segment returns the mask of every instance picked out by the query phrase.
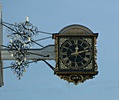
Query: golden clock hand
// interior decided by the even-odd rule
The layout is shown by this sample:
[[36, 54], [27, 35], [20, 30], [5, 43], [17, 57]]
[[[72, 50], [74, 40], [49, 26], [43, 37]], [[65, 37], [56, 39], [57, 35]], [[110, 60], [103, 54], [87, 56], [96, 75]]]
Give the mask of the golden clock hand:
[[71, 53], [71, 55], [76, 55], [80, 54], [84, 52], [88, 52], [90, 50], [84, 50], [82, 51]]
[[71, 53], [71, 55], [77, 55], [78, 53], [78, 48], [79, 50], [78, 46], [76, 46], [75, 51], [74, 53]]
[[78, 53], [78, 48], [79, 50], [78, 45], [75, 49], [75, 53]]
[[73, 53], [70, 54], [72, 55], [77, 55], [77, 53], [75, 52]]
[[78, 54], [85, 52], [88, 52], [90, 50], [82, 50], [84, 51], [79, 51]]

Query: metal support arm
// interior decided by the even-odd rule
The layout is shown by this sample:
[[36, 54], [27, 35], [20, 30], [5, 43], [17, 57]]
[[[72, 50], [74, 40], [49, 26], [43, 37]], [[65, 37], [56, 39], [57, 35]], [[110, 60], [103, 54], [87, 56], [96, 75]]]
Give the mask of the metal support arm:
[[[35, 60], [39, 59], [48, 60], [55, 60], [55, 46], [53, 45], [49, 45], [40, 49], [29, 49], [27, 50], [29, 54], [26, 59], [29, 60]], [[12, 58], [9, 52], [9, 49], [1, 49], [1, 60], [15, 60], [15, 59], [13, 56]]]

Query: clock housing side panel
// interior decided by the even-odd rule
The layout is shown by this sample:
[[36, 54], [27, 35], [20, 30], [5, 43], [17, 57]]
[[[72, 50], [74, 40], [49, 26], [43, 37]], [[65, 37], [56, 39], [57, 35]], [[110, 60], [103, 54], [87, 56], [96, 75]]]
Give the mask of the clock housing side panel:
[[55, 59], [56, 62], [55, 71], [58, 71], [59, 69], [59, 56], [58, 58], [59, 52], [59, 48], [58, 50], [59, 46], [59, 37], [55, 37], [55, 56], [56, 54]]
[[92, 36], [86, 36], [88, 37], [84, 38], [85, 41], [89, 43], [91, 50], [91, 58], [90, 63], [86, 64], [88, 65], [84, 67], [86, 68], [83, 68], [83, 70], [92, 70], [93, 72], [94, 68], [94, 37]]
[[64, 70], [69, 70], [69, 68], [62, 63], [62, 61], [61, 57], [62, 59], [61, 54], [61, 48], [63, 43], [67, 40], [69, 39], [66, 37], [59, 37], [59, 39], [57, 40], [59, 40], [58, 53], [58, 65], [59, 71]]
[[[91, 61], [84, 69], [84, 70], [88, 70], [97, 71], [98, 68], [96, 60], [97, 60], [97, 50], [96, 46], [97, 42], [96, 44], [97, 39], [96, 41], [97, 38], [95, 34], [94, 36], [90, 36], [87, 38], [91, 38], [88, 40], [89, 39], [86, 39], [88, 43], [92, 44], [91, 45], [92, 51], [92, 57]], [[90, 40], [91, 39], [91, 42]]]

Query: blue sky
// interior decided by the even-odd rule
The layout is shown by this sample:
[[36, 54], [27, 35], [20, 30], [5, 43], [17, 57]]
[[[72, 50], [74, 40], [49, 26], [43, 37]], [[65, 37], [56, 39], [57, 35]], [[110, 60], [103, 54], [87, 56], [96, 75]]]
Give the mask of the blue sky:
[[[99, 73], [93, 80], [88, 80], [82, 84], [75, 85], [71, 83], [70, 84], [54, 75], [52, 70], [43, 62], [39, 62], [34, 64], [31, 64], [27, 71], [24, 75], [21, 80], [18, 80], [11, 70], [9, 69], [4, 70], [4, 86], [0, 88], [0, 99], [3, 100], [13, 99], [22, 100], [59, 100], [63, 99], [74, 100], [80, 99], [85, 100], [95, 100], [93, 99], [99, 100], [103, 99], [114, 100], [119, 100], [119, 80], [118, 76], [119, 76], [118, 72], [119, 68], [119, 47], [118, 43], [119, 31], [119, 1], [117, 0], [60, 0], [11, 0], [13, 1], [7, 0], [1, 0], [2, 4], [2, 11], [3, 21], [10, 23], [20, 22], [24, 22], [27, 15], [29, 18], [31, 23], [38, 27], [39, 30], [48, 32], [53, 33], [59, 32], [63, 28], [68, 25], [75, 24], [80, 24], [85, 26], [91, 29], [95, 33], [99, 33], [97, 44], [98, 54], [98, 59], [97, 61], [99, 69]], [[54, 40], [50, 39], [43, 42], [42, 43], [44, 46], [50, 44], [54, 44]], [[6, 29], [4, 26], [4, 45], [10, 40], [6, 37]], [[4, 66], [9, 66], [9, 62], [4, 62]], [[52, 60], [50, 64], [55, 64]]]

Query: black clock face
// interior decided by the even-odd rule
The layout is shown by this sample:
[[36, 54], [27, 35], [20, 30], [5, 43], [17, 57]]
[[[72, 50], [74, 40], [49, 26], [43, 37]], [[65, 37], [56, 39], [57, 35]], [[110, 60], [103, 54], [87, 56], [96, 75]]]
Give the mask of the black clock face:
[[74, 68], [74, 69], [78, 68], [82, 68], [86, 67], [86, 65], [90, 63], [92, 56], [92, 52], [91, 47], [88, 42], [82, 39], [76, 38], [74, 39], [69, 39], [64, 42], [61, 46], [60, 55], [62, 63], [69, 68]]

